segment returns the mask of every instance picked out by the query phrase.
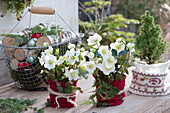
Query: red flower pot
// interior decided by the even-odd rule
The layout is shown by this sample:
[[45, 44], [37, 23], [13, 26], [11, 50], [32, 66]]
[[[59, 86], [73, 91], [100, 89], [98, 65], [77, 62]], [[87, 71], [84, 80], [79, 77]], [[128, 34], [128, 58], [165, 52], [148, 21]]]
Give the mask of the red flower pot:
[[123, 97], [122, 98], [122, 100], [119, 95], [116, 95], [112, 98], [108, 98], [110, 99], [102, 98], [106, 96], [105, 94], [101, 94], [101, 97], [100, 95], [98, 99], [97, 97], [97, 100], [99, 104], [102, 103], [108, 103], [108, 106], [116, 106], [122, 104], [124, 102], [123, 98], [126, 96], [124, 90], [123, 92], [125, 85], [125, 82], [126, 76], [121, 80], [119, 80], [110, 82], [104, 81], [107, 83], [113, 86], [118, 88], [120, 93], [120, 91], [123, 91], [122, 93], [119, 94]]
[[[69, 108], [74, 107], [74, 104], [73, 104], [69, 102], [68, 102], [66, 98], [61, 98], [63, 97], [57, 99], [57, 100], [59, 104], [59, 108]], [[55, 92], [58, 92], [57, 85], [57, 83], [60, 83], [61, 84], [61, 88], [62, 86], [64, 90], [66, 82], [57, 82], [49, 80], [47, 80], [49, 84], [51, 89]], [[54, 108], [58, 107], [57, 103], [56, 102], [56, 95], [50, 93], [50, 106]], [[76, 96], [74, 97], [68, 99], [70, 99], [75, 102], [76, 102]], [[73, 85], [77, 87], [78, 80], [74, 82]]]

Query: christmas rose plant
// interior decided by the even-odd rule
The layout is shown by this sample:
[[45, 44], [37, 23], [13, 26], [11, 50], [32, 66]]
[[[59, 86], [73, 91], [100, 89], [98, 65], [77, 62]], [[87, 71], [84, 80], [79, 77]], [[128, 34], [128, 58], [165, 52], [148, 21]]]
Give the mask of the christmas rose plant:
[[[80, 49], [76, 48], [74, 44], [69, 43], [68, 46], [69, 50], [66, 51], [65, 55], [61, 56], [59, 54], [60, 49], [56, 49], [54, 54], [54, 49], [50, 46], [45, 50], [42, 52], [41, 53], [41, 57], [39, 57], [39, 61], [42, 67], [43, 65], [45, 69], [40, 72], [42, 73], [46, 73], [47, 75], [47, 79], [52, 81], [61, 82], [66, 82], [71, 85], [72, 84], [76, 81], [82, 78], [82, 77], [87, 78], [86, 76], [87, 72], [83, 67], [82, 65], [85, 61], [85, 55], [88, 53], [82, 48]], [[64, 93], [69, 93], [73, 90], [80, 90], [80, 88], [77, 88], [73, 86], [69, 87], [69, 89], [65, 90], [62, 89], [60, 84], [57, 84], [58, 87], [57, 88], [59, 92]], [[82, 69], [81, 67], [82, 66]]]
[[127, 69], [130, 65], [129, 64], [131, 60], [131, 57], [130, 57], [135, 50], [134, 48], [134, 44], [132, 43], [126, 43], [123, 38], [118, 38], [115, 43], [111, 43], [110, 46], [106, 45], [100, 45], [100, 42], [102, 39], [101, 35], [95, 34], [94, 35], [89, 37], [87, 40], [90, 47], [90, 52], [89, 50], [87, 57], [88, 55], [89, 60], [90, 61], [86, 62], [86, 68], [89, 73], [93, 74], [93, 75], [96, 80], [93, 86], [93, 87], [97, 87], [97, 89], [94, 94], [90, 96], [90, 103], [97, 103], [94, 101], [94, 97], [97, 97], [103, 93], [104, 93], [107, 95], [104, 97], [109, 98], [113, 98], [114, 96], [119, 94], [119, 89], [107, 83], [110, 82], [120, 80], [121, 80], [125, 77], [125, 73], [129, 72], [127, 70]]

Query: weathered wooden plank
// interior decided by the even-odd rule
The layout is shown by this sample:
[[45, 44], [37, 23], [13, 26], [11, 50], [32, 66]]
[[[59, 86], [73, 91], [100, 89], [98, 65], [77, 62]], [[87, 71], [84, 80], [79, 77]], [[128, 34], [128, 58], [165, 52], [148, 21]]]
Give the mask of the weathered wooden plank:
[[[88, 92], [95, 90], [91, 87], [94, 81], [94, 80], [89, 74], [89, 79], [87, 80], [80, 80], [78, 86], [82, 87], [82, 88], [84, 91], [84, 93], [79, 93], [77, 97], [77, 105], [79, 106], [68, 109], [56, 109], [49, 107], [48, 107], [44, 109], [45, 113], [169, 113], [170, 111], [170, 95], [159, 97], [147, 97], [135, 95], [130, 93], [126, 91], [127, 97], [125, 98], [125, 102], [121, 105], [120, 106], [108, 107], [104, 108], [106, 107], [96, 108], [95, 106], [91, 105], [81, 105], [81, 102], [88, 99], [88, 97], [92, 94]], [[48, 91], [25, 91], [16, 87], [14, 84], [10, 84], [0, 88], [0, 98], [7, 98], [9, 97], [14, 98], [18, 98], [22, 97], [26, 99], [27, 98], [33, 99], [37, 99], [36, 103], [32, 106], [40, 108], [44, 106], [44, 102], [45, 103], [48, 96]], [[25, 113], [31, 113], [32, 111], [30, 110]], [[127, 86], [129, 85], [128, 83]]]

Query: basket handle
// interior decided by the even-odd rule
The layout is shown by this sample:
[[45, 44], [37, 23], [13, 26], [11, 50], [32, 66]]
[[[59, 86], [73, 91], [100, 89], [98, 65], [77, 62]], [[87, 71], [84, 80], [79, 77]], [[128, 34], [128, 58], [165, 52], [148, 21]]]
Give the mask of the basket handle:
[[29, 9], [29, 13], [30, 12], [34, 14], [39, 14], [50, 15], [54, 15], [55, 13], [55, 9], [54, 8], [46, 7], [32, 7]]

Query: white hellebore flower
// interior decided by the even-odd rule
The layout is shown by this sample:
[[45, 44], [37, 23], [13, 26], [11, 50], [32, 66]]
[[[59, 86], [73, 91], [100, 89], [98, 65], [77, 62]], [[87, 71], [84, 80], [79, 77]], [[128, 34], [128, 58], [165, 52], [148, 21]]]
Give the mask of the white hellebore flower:
[[114, 67], [112, 66], [115, 65], [117, 62], [117, 58], [116, 60], [113, 56], [111, 56], [107, 58], [104, 58], [105, 67], [108, 68]]
[[60, 56], [58, 60], [57, 61], [57, 65], [58, 65], [62, 64], [65, 60], [65, 56]]
[[[79, 52], [76, 52], [76, 51], [70, 52], [68, 53], [68, 56], [65, 57], [68, 57], [67, 61], [69, 62], [72, 66], [76, 61], [79, 61], [79, 58], [78, 58]], [[75, 55], [75, 54], [77, 54]], [[69, 57], [68, 56], [69, 56]]]
[[85, 51], [85, 48], [83, 46], [80, 50], [81, 52]]
[[98, 52], [99, 53], [101, 54], [103, 58], [109, 57], [111, 55], [111, 51], [109, 51], [109, 47], [107, 46], [100, 46]]
[[48, 42], [44, 42], [43, 45], [44, 47], [48, 47], [49, 45], [49, 43]]
[[87, 63], [86, 62], [82, 62], [79, 66], [81, 71], [84, 72], [82, 71], [86, 71], [87, 65]]
[[88, 55], [88, 51], [85, 51], [81, 52], [82, 57], [84, 57]]
[[78, 69], [76, 70], [70, 69], [72, 70], [68, 70], [65, 72], [65, 76], [67, 76], [69, 80], [69, 81], [76, 80], [80, 78], [78, 75]]
[[89, 39], [87, 39], [88, 43], [88, 45], [93, 45], [98, 44], [99, 46], [101, 39], [102, 41], [102, 38], [99, 34], [95, 33], [94, 35], [89, 37]]
[[45, 58], [45, 62], [44, 67], [50, 70], [55, 68], [55, 66], [57, 63], [56, 57], [53, 55], [46, 55]]
[[45, 61], [45, 53], [43, 52], [41, 52], [41, 59], [39, 56], [38, 58], [41, 65], [41, 66], [44, 65]]
[[93, 58], [89, 60], [93, 62], [96, 64], [99, 64], [97, 63], [103, 59], [100, 58]]
[[98, 68], [102, 71], [104, 71], [102, 72], [106, 75], [109, 75], [110, 73], [115, 71], [115, 66], [113, 64], [111, 68], [107, 68], [103, 62], [102, 64], [98, 64]]
[[111, 43], [110, 45], [111, 49], [113, 49], [117, 50], [118, 54], [121, 50], [122, 52], [125, 48], [125, 45], [123, 43], [119, 43], [115, 42], [116, 43]]
[[53, 53], [53, 49], [50, 45], [49, 48], [45, 50], [45, 55], [49, 55]]
[[134, 43], [128, 43], [127, 46], [129, 49], [131, 54], [132, 53], [135, 51], [134, 47]]
[[[67, 50], [65, 54], [65, 56], [64, 54], [66, 61], [68, 59], [70, 54], [72, 54], [70, 53], [72, 52]], [[74, 51], [73, 48], [72, 50]]]
[[117, 40], [116, 38], [116, 43], [120, 43], [124, 42], [125, 44], [125, 42], [122, 38], [118, 38]]
[[90, 62], [87, 63], [87, 70], [89, 73], [93, 73], [96, 68], [96, 64], [95, 63], [90, 61]]
[[94, 53], [93, 52], [89, 52], [88, 55], [89, 58], [94, 58]]
[[68, 46], [69, 49], [71, 49], [75, 48], [75, 44], [73, 44], [69, 43]]

